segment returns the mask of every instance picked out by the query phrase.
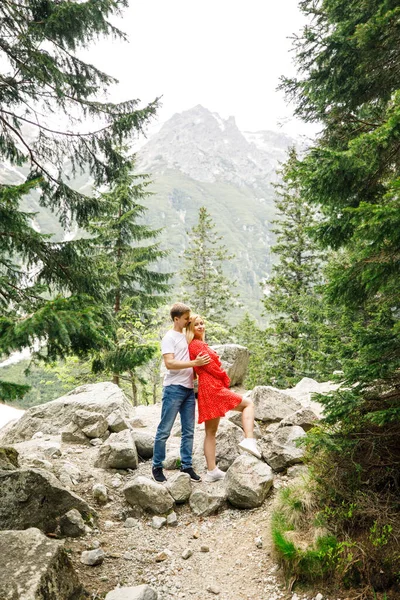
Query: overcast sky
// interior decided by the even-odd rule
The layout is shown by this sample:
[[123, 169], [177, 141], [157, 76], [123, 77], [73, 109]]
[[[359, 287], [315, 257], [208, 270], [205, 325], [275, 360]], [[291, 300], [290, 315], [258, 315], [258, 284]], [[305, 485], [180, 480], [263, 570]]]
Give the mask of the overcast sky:
[[129, 35], [129, 43], [102, 40], [84, 57], [119, 79], [119, 84], [113, 90], [111, 98], [115, 100], [139, 98], [145, 103], [161, 95], [163, 105], [159, 112], [159, 121], [163, 122], [176, 113], [200, 104], [223, 117], [234, 115], [240, 130], [278, 129], [283, 122], [283, 131], [289, 134], [308, 133], [312, 131], [291, 118], [293, 107], [286, 106], [283, 95], [276, 91], [280, 76], [294, 74], [289, 36], [301, 29], [304, 19], [298, 9], [296, 0], [201, 0], [130, 0], [130, 7], [124, 13], [124, 18], [117, 24]]

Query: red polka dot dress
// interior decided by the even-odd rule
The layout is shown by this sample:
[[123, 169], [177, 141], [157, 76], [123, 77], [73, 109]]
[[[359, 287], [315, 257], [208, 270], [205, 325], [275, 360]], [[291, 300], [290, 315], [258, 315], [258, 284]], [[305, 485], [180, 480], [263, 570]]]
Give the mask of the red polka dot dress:
[[242, 398], [229, 389], [230, 380], [228, 376], [221, 366], [221, 362], [217, 353], [204, 342], [195, 338], [189, 345], [190, 360], [194, 360], [200, 353], [207, 353], [210, 357], [211, 361], [206, 365], [194, 368], [198, 376], [198, 401], [199, 423], [223, 416], [230, 410], [231, 410], [241, 403]]

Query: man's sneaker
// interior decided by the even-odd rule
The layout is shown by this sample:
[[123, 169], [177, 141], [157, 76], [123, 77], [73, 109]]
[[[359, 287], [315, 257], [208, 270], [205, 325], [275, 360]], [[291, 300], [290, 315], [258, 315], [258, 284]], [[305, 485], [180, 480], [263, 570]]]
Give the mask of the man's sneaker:
[[226, 474], [226, 473], [221, 470], [217, 467], [215, 469], [211, 471], [207, 471], [207, 473], [205, 477], [205, 481], [209, 483], [219, 481], [224, 479]]
[[254, 438], [244, 438], [239, 444], [239, 448], [253, 455], [259, 459], [261, 459], [262, 455], [257, 446], [256, 441]]
[[160, 483], [164, 483], [168, 480], [167, 479], [164, 474], [163, 471], [162, 467], [153, 467], [152, 470], [152, 477], [156, 482]]
[[201, 477], [194, 471], [192, 467], [187, 468], [183, 468], [181, 467], [180, 471], [184, 473], [190, 474], [189, 475], [192, 481], [196, 482], [200, 482], [201, 481]]

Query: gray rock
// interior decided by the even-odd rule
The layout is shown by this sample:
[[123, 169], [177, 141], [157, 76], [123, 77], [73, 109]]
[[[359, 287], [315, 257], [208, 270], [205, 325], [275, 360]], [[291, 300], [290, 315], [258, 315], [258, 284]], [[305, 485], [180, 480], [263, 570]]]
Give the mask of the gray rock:
[[307, 466], [301, 464], [297, 464], [292, 466], [287, 469], [287, 476], [292, 479], [293, 479], [297, 477], [305, 475], [309, 472]]
[[177, 449], [172, 449], [168, 450], [166, 458], [163, 463], [163, 467], [168, 470], [175, 470], [179, 469], [181, 465], [181, 461], [179, 449], [175, 448]]
[[215, 484], [208, 490], [204, 490], [200, 489], [194, 490], [190, 497], [189, 501], [190, 507], [193, 513], [198, 516], [208, 516], [217, 512], [225, 503], [227, 497], [225, 489], [222, 484]]
[[53, 470], [53, 465], [50, 461], [44, 460], [39, 458], [34, 455], [27, 455], [23, 457], [24, 466], [29, 466], [34, 468], [43, 469], [51, 471]]
[[21, 531], [0, 531], [0, 600], [47, 600], [52, 599], [75, 600], [83, 590], [76, 573], [68, 557], [63, 548], [64, 542], [47, 538], [42, 532], [35, 528], [31, 528]]
[[155, 436], [151, 435], [148, 433], [132, 430], [132, 436], [135, 443], [138, 454], [141, 458], [145, 459], [149, 459], [153, 457], [154, 442]]
[[131, 517], [129, 517], [125, 520], [124, 525], [124, 527], [127, 528], [131, 528], [138, 527], [139, 525], [139, 520]]
[[90, 439], [100, 438], [104, 435], [108, 428], [108, 421], [102, 413], [80, 409], [74, 413], [72, 420], [82, 431]]
[[62, 454], [61, 449], [61, 445], [57, 442], [51, 441], [47, 441], [49, 442], [42, 442], [38, 447], [43, 453], [46, 457], [51, 458], [57, 458], [61, 456]]
[[316, 425], [319, 419], [315, 412], [309, 408], [303, 407], [298, 410], [287, 417], [280, 422], [279, 427], [283, 427], [287, 426], [296, 425], [302, 427], [306, 432]]
[[170, 550], [166, 549], [156, 555], [155, 560], [157, 562], [162, 562], [166, 560], [172, 556], [172, 552]]
[[238, 447], [239, 442], [243, 439], [243, 433], [242, 429], [226, 419], [222, 419], [219, 425], [216, 437], [216, 458], [218, 466], [221, 470], [226, 471], [239, 455], [240, 451]]
[[0, 447], [0, 470], [14, 470], [19, 468], [18, 457], [18, 451], [11, 447]]
[[189, 559], [193, 554], [193, 552], [190, 548], [186, 548], [182, 553], [181, 557], [185, 560]]
[[230, 503], [237, 508], [242, 508], [249, 509], [261, 506], [272, 486], [273, 480], [273, 474], [271, 468], [266, 464], [254, 457], [248, 454], [243, 454], [238, 457], [228, 471], [225, 480], [227, 498]]
[[171, 527], [175, 527], [178, 525], [178, 521], [177, 516], [175, 512], [173, 512], [167, 515], [167, 517], [166, 522], [167, 520], [167, 525]]
[[107, 441], [99, 448], [99, 452], [94, 466], [106, 469], [108, 468], [123, 469], [136, 469], [138, 466], [138, 454], [130, 430], [123, 430], [122, 432], [111, 434]]
[[301, 447], [297, 447], [296, 440], [306, 435], [305, 431], [300, 427], [294, 425], [278, 428], [274, 434], [272, 434], [272, 439], [270, 443], [261, 442], [263, 456], [266, 461], [274, 470], [278, 472], [303, 461], [304, 451]]
[[296, 400], [288, 395], [281, 392], [281, 391], [269, 386], [256, 386], [249, 395], [254, 404], [255, 410], [255, 418], [258, 420], [269, 423], [279, 421], [287, 417], [297, 410], [301, 408], [301, 404]]
[[105, 600], [158, 600], [158, 595], [156, 591], [152, 589], [148, 584], [144, 584], [139, 586], [129, 587], [118, 587], [111, 591], [106, 595]]
[[84, 410], [101, 413], [106, 417], [118, 409], [124, 417], [130, 418], [133, 414], [133, 408], [120, 388], [115, 384], [108, 382], [101, 383], [84, 385], [76, 388], [61, 398], [41, 405], [29, 408], [19, 420], [12, 427], [5, 432], [2, 439], [4, 443], [14, 443], [31, 439], [36, 431], [41, 431], [45, 434], [52, 434], [56, 435], [73, 420], [73, 416], [77, 410]]
[[220, 357], [223, 369], [226, 371], [231, 381], [231, 386], [239, 385], [243, 383], [247, 370], [250, 354], [247, 348], [236, 344], [226, 344], [222, 345], [217, 345], [212, 347]]
[[90, 439], [90, 445], [95, 446], [101, 446], [103, 444], [103, 440], [100, 438], [92, 438], [94, 439]]
[[179, 472], [169, 477], [167, 482], [165, 486], [177, 504], [181, 504], [187, 502], [192, 492], [190, 476], [186, 473]]
[[134, 428], [144, 428], [147, 426], [144, 422], [140, 417], [133, 417], [128, 421], [131, 427]]
[[123, 416], [120, 411], [115, 411], [109, 415], [108, 415], [107, 419], [108, 429], [112, 432], [117, 433], [126, 429], [130, 428], [128, 421]]
[[169, 513], [174, 508], [174, 500], [170, 494], [164, 486], [144, 476], [137, 476], [124, 487], [123, 492], [128, 503], [133, 506], [139, 506], [145, 510], [153, 513], [161, 515]]
[[88, 438], [82, 431], [76, 423], [71, 422], [63, 427], [60, 432], [61, 434], [61, 441], [64, 443], [88, 443]]
[[161, 527], [166, 526], [167, 522], [167, 520], [165, 517], [157, 516], [153, 516], [151, 526], [155, 529], [161, 529]]
[[66, 462], [62, 465], [59, 475], [61, 476], [63, 474], [67, 475], [70, 479], [73, 485], [77, 485], [82, 479], [82, 475], [78, 467], [72, 463]]
[[87, 503], [74, 493], [63, 488], [55, 476], [43, 470], [25, 468], [14, 471], [0, 471], [0, 489], [1, 493], [0, 512], [0, 529], [25, 529], [31, 527], [36, 527], [47, 533], [54, 532], [60, 517], [74, 507], [82, 514], [85, 520], [96, 513]]
[[102, 564], [104, 561], [105, 555], [104, 551], [100, 548], [91, 550], [83, 551], [80, 558], [80, 562], [88, 566], [94, 566]]
[[85, 524], [79, 512], [75, 509], [71, 509], [71, 510], [61, 517], [59, 523], [61, 535], [67, 537], [79, 537], [86, 534], [85, 528]]
[[108, 501], [108, 496], [107, 489], [105, 485], [100, 483], [98, 483], [93, 486], [92, 490], [93, 496], [98, 503], [101, 504], [106, 504]]

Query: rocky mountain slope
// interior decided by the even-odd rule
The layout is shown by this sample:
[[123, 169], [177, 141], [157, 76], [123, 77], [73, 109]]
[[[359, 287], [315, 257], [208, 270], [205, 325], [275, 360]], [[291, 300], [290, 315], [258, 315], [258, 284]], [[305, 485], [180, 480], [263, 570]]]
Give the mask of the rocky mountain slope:
[[[274, 217], [274, 190], [272, 185], [276, 178], [276, 168], [285, 158], [286, 149], [295, 141], [284, 134], [269, 131], [241, 132], [232, 117], [225, 119], [199, 105], [170, 118], [157, 133], [153, 134], [137, 153], [137, 171], [151, 174], [153, 182], [151, 189], [153, 195], [148, 198], [146, 221], [156, 228], [163, 228], [160, 238], [162, 246], [170, 251], [168, 257], [158, 267], [164, 271], [179, 272], [182, 253], [188, 243], [188, 232], [197, 222], [199, 207], [206, 206], [226, 244], [236, 257], [226, 265], [226, 273], [237, 282], [242, 302], [256, 315], [260, 314], [261, 281], [271, 270], [270, 248], [273, 241], [270, 224]], [[37, 228], [45, 233], [53, 232], [58, 240], [65, 236], [54, 214], [39, 207], [36, 193], [24, 200], [24, 209], [37, 212], [34, 223]], [[26, 173], [23, 169], [14, 169], [2, 164], [0, 168], [0, 182], [19, 183]], [[90, 194], [91, 182], [87, 175], [83, 173], [72, 182], [74, 188]], [[179, 290], [179, 277], [175, 277], [174, 283]]]

